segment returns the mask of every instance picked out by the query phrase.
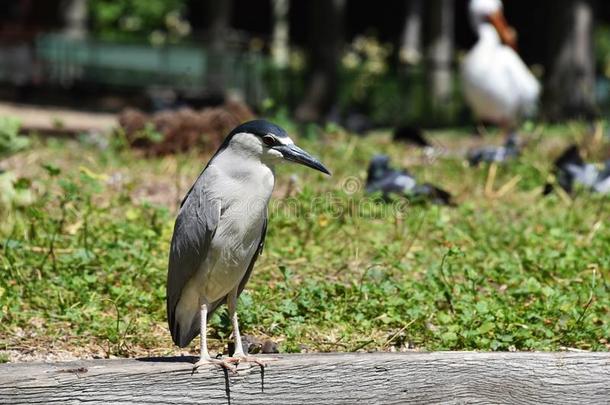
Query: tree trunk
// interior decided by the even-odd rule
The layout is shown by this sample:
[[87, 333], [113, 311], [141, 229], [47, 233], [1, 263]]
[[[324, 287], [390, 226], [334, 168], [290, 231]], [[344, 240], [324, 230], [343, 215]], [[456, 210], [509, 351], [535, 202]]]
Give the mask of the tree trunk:
[[225, 69], [224, 62], [228, 43], [227, 39], [230, 31], [230, 23], [233, 4], [232, 0], [207, 0], [205, 3], [206, 38], [206, 42], [208, 51], [207, 76], [206, 80], [207, 86], [207, 95], [212, 98], [224, 98], [226, 87]]
[[422, 60], [422, 42], [423, 8], [423, 0], [406, 0], [407, 6], [407, 10], [404, 27], [401, 38], [400, 50], [399, 53], [400, 61], [408, 65], [416, 65]]
[[336, 100], [338, 88], [338, 65], [343, 42], [343, 20], [346, 0], [309, 0], [308, 33], [310, 74], [304, 100], [297, 109], [295, 115], [296, 119], [302, 122], [320, 122], [330, 110]]
[[429, 28], [427, 56], [427, 78], [429, 89], [429, 109], [433, 119], [442, 118], [448, 118], [450, 111], [453, 90], [452, 77], [453, 73], [452, 66], [454, 51], [454, 0], [429, 0], [428, 5], [428, 24]]
[[424, 6], [426, 5], [423, 0], [404, 0], [406, 7], [403, 30], [400, 38], [399, 61], [401, 64], [399, 72], [402, 76], [403, 83], [402, 104], [401, 113], [397, 114], [393, 124], [397, 125], [415, 122], [420, 122], [427, 108], [425, 104], [428, 94], [428, 88], [425, 82], [425, 67], [422, 62], [424, 57], [423, 43], [424, 43], [425, 10]]
[[272, 57], [275, 65], [280, 69], [284, 69], [288, 66], [289, 60], [289, 0], [272, 0], [273, 12], [273, 28], [271, 50]]
[[593, 33], [594, 23], [593, 6], [594, 0], [556, 0], [551, 3], [553, 12], [548, 15], [552, 20], [549, 40], [550, 50], [547, 60], [547, 70], [549, 74], [545, 91], [545, 104], [544, 109], [548, 118], [554, 120], [570, 118], [590, 118], [594, 116], [596, 111], [594, 87], [595, 83], [595, 62], [593, 46]]
[[64, 25], [64, 30], [65, 35], [72, 39], [82, 39], [86, 37], [87, 33], [87, 16], [88, 18], [87, 0], [66, 0], [61, 3]]

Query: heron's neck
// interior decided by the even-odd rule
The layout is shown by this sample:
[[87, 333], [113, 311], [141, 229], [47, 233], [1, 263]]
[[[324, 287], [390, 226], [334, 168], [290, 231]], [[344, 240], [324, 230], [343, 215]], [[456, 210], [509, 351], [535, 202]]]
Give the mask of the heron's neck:
[[488, 23], [483, 22], [478, 24], [477, 28], [478, 38], [479, 36], [478, 44], [483, 44], [493, 46], [498, 46], [502, 44], [501, 39], [497, 31], [494, 26]]
[[266, 189], [272, 190], [274, 182], [274, 173], [273, 166], [266, 163], [262, 162], [260, 158], [249, 154], [240, 149], [228, 147], [215, 156], [211, 164], [220, 170], [223, 174], [233, 181], [240, 183], [248, 183], [257, 184]]

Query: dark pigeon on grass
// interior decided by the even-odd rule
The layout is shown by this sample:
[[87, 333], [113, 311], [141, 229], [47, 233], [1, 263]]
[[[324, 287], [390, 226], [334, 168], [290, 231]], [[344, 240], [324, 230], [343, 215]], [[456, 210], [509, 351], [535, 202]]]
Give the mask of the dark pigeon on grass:
[[516, 135], [510, 135], [503, 146], [486, 146], [469, 150], [467, 157], [468, 161], [471, 166], [476, 166], [485, 162], [490, 163], [494, 162], [498, 163], [507, 161], [520, 155], [521, 149]]
[[393, 133], [393, 142], [402, 142], [411, 144], [420, 147], [433, 147], [424, 136], [423, 132], [420, 127], [407, 125], [405, 126], [397, 127]]
[[417, 181], [408, 171], [396, 169], [390, 167], [390, 158], [386, 155], [375, 155], [369, 165], [366, 184], [366, 192], [370, 194], [381, 192], [384, 199], [388, 200], [393, 196], [400, 196], [411, 198], [416, 201], [429, 201], [436, 204], [443, 205], [453, 205], [450, 193], [429, 183], [419, 184]]
[[594, 186], [594, 191], [604, 194], [610, 194], [610, 159], [606, 159], [603, 169], [599, 172], [598, 176], [598, 180]]
[[[577, 145], [573, 145], [566, 149], [563, 153], [554, 163], [554, 172], [557, 184], [569, 194], [573, 193], [576, 187], [581, 187], [602, 194], [610, 194], [610, 159], [606, 160], [602, 168], [595, 164], [585, 162], [582, 157], [579, 149]], [[553, 188], [551, 184], [545, 186], [544, 195], [549, 194]]]
[[431, 142], [426, 138], [422, 129], [417, 126], [405, 125], [407, 126], [396, 127], [393, 133], [393, 141], [403, 143], [414, 146], [421, 149], [424, 156], [432, 162], [438, 157], [444, 153], [444, 148], [440, 144]]
[[361, 112], [359, 108], [353, 107], [348, 108], [347, 111], [342, 111], [337, 104], [331, 108], [329, 113], [326, 117], [326, 122], [334, 123], [342, 127], [349, 132], [359, 135], [364, 135], [375, 128], [375, 126], [368, 114]]

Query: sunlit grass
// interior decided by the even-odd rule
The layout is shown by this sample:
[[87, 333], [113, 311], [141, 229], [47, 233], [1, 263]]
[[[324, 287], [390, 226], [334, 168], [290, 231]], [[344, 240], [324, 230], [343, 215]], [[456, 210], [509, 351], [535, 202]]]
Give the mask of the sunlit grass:
[[[610, 333], [610, 240], [607, 198], [581, 193], [574, 200], [560, 194], [542, 198], [541, 190], [548, 177], [552, 160], [572, 138], [582, 138], [583, 126], [539, 128], [521, 159], [499, 167], [491, 180], [489, 167], [467, 168], [459, 156], [471, 141], [454, 130], [431, 134], [442, 153], [432, 160], [409, 146], [392, 144], [386, 132], [362, 139], [337, 132], [318, 139], [302, 139], [300, 144], [317, 155], [334, 172], [331, 178], [294, 166], [279, 167], [265, 248], [239, 306], [243, 333], [266, 336], [279, 342], [281, 351], [423, 350], [555, 350], [565, 348], [607, 350]], [[145, 160], [132, 151], [99, 150], [70, 141], [36, 141], [29, 150], [12, 157], [9, 163], [20, 176], [30, 178], [37, 201], [25, 211], [23, 224], [2, 240], [0, 259], [0, 349], [41, 352], [66, 349], [80, 356], [127, 356], [176, 353], [165, 324], [165, 283], [168, 247], [177, 203], [208, 159], [196, 154]], [[390, 153], [395, 165], [405, 165], [423, 180], [438, 184], [454, 194], [458, 207], [444, 207], [403, 203], [383, 205], [362, 195], [368, 160], [376, 152]], [[213, 322], [212, 345], [221, 350], [231, 332], [222, 310]]]

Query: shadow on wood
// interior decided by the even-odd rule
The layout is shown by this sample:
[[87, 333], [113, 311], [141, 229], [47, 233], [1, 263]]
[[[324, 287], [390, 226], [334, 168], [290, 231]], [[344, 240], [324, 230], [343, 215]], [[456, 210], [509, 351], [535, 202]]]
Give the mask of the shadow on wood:
[[497, 353], [441, 352], [437, 353], [364, 353], [275, 355], [265, 370], [265, 390], [261, 393], [261, 371], [258, 366], [240, 365], [238, 375], [226, 375], [214, 365], [191, 374], [193, 357], [180, 357], [113, 360], [91, 360], [61, 363], [20, 363], [0, 365], [0, 402], [15, 404], [38, 402], [43, 403], [80, 403], [181, 403], [208, 404], [227, 403], [227, 381], [232, 403], [332, 404], [361, 402], [366, 403], [515, 403], [523, 404], [608, 403], [610, 396], [610, 353]]
[[195, 356], [173, 356], [169, 357], [148, 357], [136, 358], [135, 361], [147, 362], [151, 362], [153, 363], [157, 362], [162, 363], [188, 363], [193, 364], [198, 361], [199, 357]]

